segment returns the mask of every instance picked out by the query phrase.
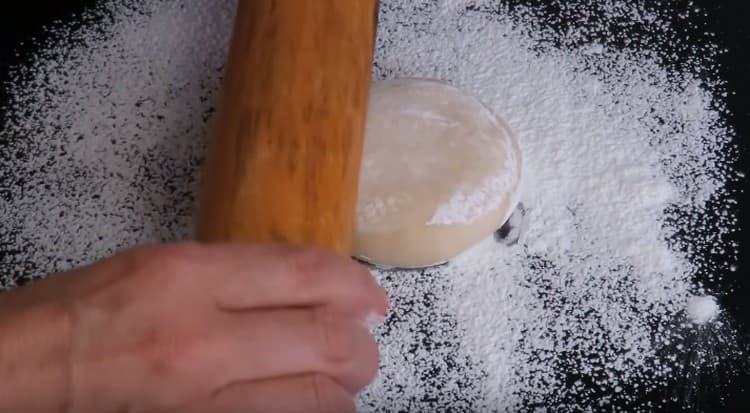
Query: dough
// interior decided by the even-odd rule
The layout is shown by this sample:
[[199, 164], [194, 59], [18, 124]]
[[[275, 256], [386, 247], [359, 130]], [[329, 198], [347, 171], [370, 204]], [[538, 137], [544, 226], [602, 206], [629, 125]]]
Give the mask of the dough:
[[437, 81], [422, 79], [397, 79], [377, 82], [372, 86], [367, 118], [353, 248], [355, 257], [385, 267], [421, 267], [443, 262], [459, 254], [490, 235], [506, 221], [518, 203], [521, 168], [520, 148], [512, 130], [477, 100], [454, 87]]

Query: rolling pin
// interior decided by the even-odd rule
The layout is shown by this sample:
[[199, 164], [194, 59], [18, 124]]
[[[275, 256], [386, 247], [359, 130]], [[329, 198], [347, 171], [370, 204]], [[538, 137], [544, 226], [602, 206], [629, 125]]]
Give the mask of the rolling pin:
[[377, 0], [239, 0], [220, 102], [204, 168], [199, 199], [196, 233], [198, 241], [282, 242], [320, 246], [342, 255], [349, 255], [353, 228], [375, 33]]

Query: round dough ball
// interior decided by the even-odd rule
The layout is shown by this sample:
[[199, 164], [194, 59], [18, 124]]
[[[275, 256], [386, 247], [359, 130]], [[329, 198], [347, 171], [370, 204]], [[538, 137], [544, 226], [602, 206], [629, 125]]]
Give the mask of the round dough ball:
[[521, 154], [517, 140], [510, 129], [476, 99], [449, 85], [437, 81], [421, 79], [394, 79], [374, 83], [371, 91], [366, 128], [353, 248], [356, 257], [380, 266], [409, 268], [433, 265], [449, 260], [489, 236], [506, 221], [517, 204], [521, 172]]

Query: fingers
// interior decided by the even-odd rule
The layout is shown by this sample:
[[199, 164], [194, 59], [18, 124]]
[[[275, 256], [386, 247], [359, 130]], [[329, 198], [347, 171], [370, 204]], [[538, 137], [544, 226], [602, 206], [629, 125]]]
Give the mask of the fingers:
[[334, 381], [324, 375], [310, 374], [251, 382], [239, 382], [228, 386], [215, 394], [213, 398], [203, 405], [188, 410], [192, 413], [236, 413], [240, 411], [247, 412], [302, 413], [355, 413], [355, 406], [352, 396], [349, 392]]
[[212, 382], [220, 386], [236, 381], [263, 380], [285, 376], [316, 372], [330, 376], [351, 393], [357, 393], [375, 377], [378, 367], [378, 350], [374, 339], [360, 322], [347, 315], [334, 313], [318, 307], [304, 309], [262, 310], [245, 313], [225, 313], [214, 323], [216, 329], [200, 347], [199, 363], [191, 363], [201, 370], [192, 372], [203, 377], [214, 375]]
[[191, 261], [192, 271], [206, 279], [206, 286], [210, 285], [217, 303], [221, 308], [237, 310], [332, 304], [346, 307], [362, 318], [373, 312], [383, 316], [387, 310], [387, 300], [385, 290], [379, 286], [367, 269], [350, 258], [341, 257], [321, 249], [286, 245], [215, 244], [202, 246]]
[[[229, 244], [185, 244], [144, 247], [121, 255], [107, 263], [123, 276], [110, 278], [125, 285], [114, 289], [106, 282], [97, 283], [92, 290], [108, 289], [107, 308], [126, 320], [118, 324], [120, 329], [134, 335], [136, 359], [143, 359], [143, 388], [162, 388], [150, 399], [177, 402], [182, 399], [204, 400], [215, 389], [225, 389], [205, 411], [236, 411], [247, 406], [247, 411], [322, 411], [352, 411], [351, 396], [374, 379], [378, 366], [378, 348], [363, 322], [373, 314], [384, 315], [387, 310], [386, 293], [364, 267], [352, 260], [319, 249], [283, 245]], [[152, 294], [135, 294], [126, 302], [121, 298], [129, 291], [156, 293]]]

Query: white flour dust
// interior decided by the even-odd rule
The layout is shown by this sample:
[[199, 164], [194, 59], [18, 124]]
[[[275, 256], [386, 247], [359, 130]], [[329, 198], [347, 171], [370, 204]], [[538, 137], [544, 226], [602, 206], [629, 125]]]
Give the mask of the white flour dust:
[[693, 297], [689, 299], [687, 306], [687, 313], [690, 320], [691, 321], [696, 324], [704, 324], [713, 320], [719, 315], [720, 309], [714, 297], [710, 296], [702, 296], [698, 297]]
[[[361, 412], [426, 411], [648, 411], [692, 404], [695, 382], [682, 380], [691, 374], [720, 371], [727, 380], [743, 368], [740, 344], [720, 309], [695, 304], [694, 298], [721, 293], [706, 290], [699, 281], [737, 266], [738, 245], [728, 240], [736, 225], [732, 195], [724, 185], [742, 174], [732, 170], [733, 131], [723, 124], [722, 83], [713, 77], [716, 46], [692, 47], [672, 29], [672, 20], [683, 14], [652, 11], [645, 1], [554, 2], [554, 15], [543, 7], [512, 7], [491, 0], [383, 0], [374, 68], [375, 78], [430, 77], [446, 81], [478, 97], [517, 131], [524, 156], [523, 201], [528, 214], [519, 244], [504, 247], [490, 239], [445, 266], [419, 271], [385, 271], [375, 274], [390, 293], [392, 311], [377, 332], [382, 354], [380, 377], [358, 398]], [[0, 132], [3, 141], [1, 173], [11, 178], [1, 186], [0, 285], [11, 288], [22, 279], [87, 263], [132, 244], [188, 238], [196, 179], [205, 144], [207, 118], [213, 110], [222, 73], [234, 1], [211, 1], [211, 7], [197, 7], [185, 0], [104, 1], [80, 26], [57, 27], [54, 40], [41, 47], [31, 60], [13, 70], [13, 82], [5, 86], [11, 98]], [[651, 397], [678, 386], [680, 397]], [[704, 258], [719, 253], [721, 261]]]

